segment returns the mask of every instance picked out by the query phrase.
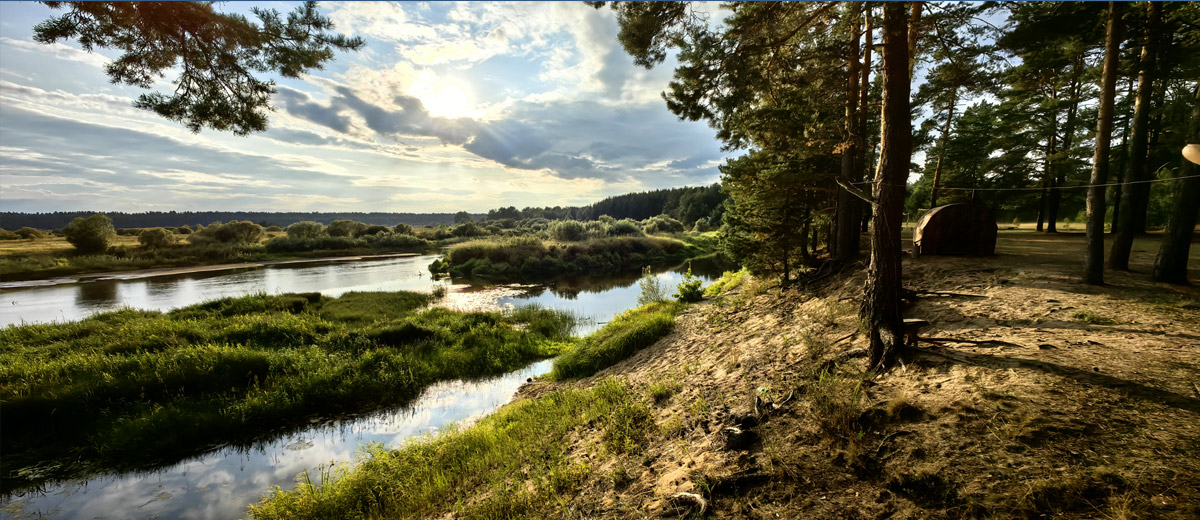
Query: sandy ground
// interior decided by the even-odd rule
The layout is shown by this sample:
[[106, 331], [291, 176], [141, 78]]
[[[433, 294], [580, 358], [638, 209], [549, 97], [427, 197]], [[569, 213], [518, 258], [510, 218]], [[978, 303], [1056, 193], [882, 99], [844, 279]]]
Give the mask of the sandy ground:
[[[604, 377], [620, 377], [650, 395], [656, 385], [670, 390], [652, 406], [659, 432], [640, 454], [624, 457], [596, 456], [596, 432], [581, 432], [563, 448], [599, 469], [575, 502], [581, 517], [878, 518], [1200, 518], [1200, 290], [1149, 282], [1147, 254], [1134, 254], [1134, 273], [1108, 271], [1109, 286], [1091, 287], [1080, 284], [1079, 238], [1005, 234], [994, 258], [927, 257], [905, 262], [906, 287], [922, 292], [905, 315], [930, 321], [919, 348], [887, 375], [863, 378], [863, 359], [846, 355], [866, 346], [855, 319], [863, 275], [846, 276], [801, 295], [750, 282], [731, 295], [689, 308], [669, 337], [593, 377], [572, 384], [587, 386]], [[538, 381], [523, 388], [524, 396], [542, 395], [560, 384]]]

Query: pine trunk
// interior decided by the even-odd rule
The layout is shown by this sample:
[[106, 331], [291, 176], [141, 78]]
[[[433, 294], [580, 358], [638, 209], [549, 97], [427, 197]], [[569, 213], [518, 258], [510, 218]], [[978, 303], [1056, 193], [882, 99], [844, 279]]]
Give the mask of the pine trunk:
[[[847, 80], [845, 94], [845, 110], [844, 146], [841, 159], [841, 178], [848, 183], [858, 182], [857, 169], [857, 156], [861, 154], [859, 120], [857, 112], [859, 100], [859, 43], [861, 36], [856, 16], [851, 16], [855, 21], [851, 29], [854, 34], [847, 56]], [[840, 260], [851, 260], [859, 256], [859, 224], [862, 212], [862, 201], [844, 189], [838, 191], [838, 199], [836, 223], [836, 239], [833, 243], [834, 256]], [[858, 7], [850, 7], [852, 11]]]
[[1161, 15], [1161, 2], [1151, 2], [1146, 41], [1142, 48], [1140, 61], [1137, 96], [1129, 146], [1129, 154], [1122, 193], [1120, 219], [1117, 223], [1118, 228], [1109, 257], [1110, 268], [1127, 270], [1134, 237], [1144, 231], [1146, 205], [1140, 202], [1148, 199], [1149, 184], [1144, 182], [1147, 176], [1145, 167], [1148, 144], [1148, 127], [1156, 64], [1156, 33]]
[[[1200, 206], [1200, 177], [1187, 178], [1198, 174], [1199, 167], [1184, 158], [1179, 171], [1172, 211], [1155, 263], [1152, 276], [1155, 281], [1179, 284], [1187, 284], [1187, 266], [1189, 253]], [[1200, 83], [1198, 83], [1188, 131], [1187, 144], [1200, 144]]]
[[900, 250], [902, 217], [906, 180], [911, 156], [910, 85], [905, 4], [896, 2], [884, 5], [884, 27], [882, 73], [884, 89], [882, 107], [880, 165], [873, 188], [875, 203], [873, 207], [874, 230], [871, 239], [871, 256], [863, 313], [870, 327], [869, 368], [879, 373], [893, 365], [903, 341], [901, 298], [902, 255]]
[[1104, 227], [1106, 210], [1105, 199], [1105, 189], [1102, 185], [1107, 183], [1109, 170], [1109, 158], [1113, 124], [1113, 113], [1119, 54], [1120, 34], [1120, 4], [1110, 1], [1105, 51], [1097, 120], [1096, 139], [1092, 170], [1087, 197], [1087, 209], [1085, 265], [1085, 283], [1098, 285], [1103, 284], [1103, 267]]

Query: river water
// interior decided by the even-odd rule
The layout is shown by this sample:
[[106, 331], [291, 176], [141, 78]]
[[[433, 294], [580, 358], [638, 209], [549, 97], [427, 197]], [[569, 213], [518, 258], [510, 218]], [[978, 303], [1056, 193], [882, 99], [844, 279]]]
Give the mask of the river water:
[[[353, 419], [322, 423], [247, 447], [226, 447], [155, 471], [100, 476], [88, 480], [57, 482], [0, 499], [0, 518], [117, 519], [157, 518], [222, 519], [245, 517], [246, 508], [275, 486], [291, 489], [299, 475], [307, 473], [315, 483], [325, 468], [353, 460], [362, 447], [376, 442], [392, 448], [421, 435], [436, 434], [440, 429], [473, 421], [510, 401], [526, 379], [549, 372], [551, 360], [544, 360], [503, 376], [472, 381], [452, 381], [435, 384], [406, 406]], [[570, 312], [579, 318], [578, 335], [598, 329], [614, 315], [637, 305], [638, 276], [570, 280], [549, 285], [480, 288], [431, 279], [425, 267], [437, 256], [427, 256], [258, 268], [246, 270], [184, 274], [140, 279], [100, 281], [43, 287], [0, 290], [2, 325], [73, 320], [124, 307], [165, 310], [217, 298], [257, 293], [318, 292], [332, 297], [351, 291], [432, 290], [439, 285], [448, 288], [441, 305], [467, 310], [536, 304]], [[669, 291], [682, 279], [681, 267], [654, 274]], [[720, 266], [697, 263], [696, 274], [707, 281], [718, 275]]]

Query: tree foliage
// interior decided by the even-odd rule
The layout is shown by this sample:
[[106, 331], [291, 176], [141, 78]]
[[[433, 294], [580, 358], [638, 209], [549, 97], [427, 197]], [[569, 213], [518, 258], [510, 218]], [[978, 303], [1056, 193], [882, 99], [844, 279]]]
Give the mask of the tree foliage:
[[88, 254], [101, 253], [105, 251], [116, 237], [116, 233], [111, 220], [108, 216], [102, 213], [98, 213], [86, 218], [81, 217], [75, 219], [61, 230], [66, 240], [74, 246], [78, 252]]
[[181, 70], [174, 82], [175, 90], [169, 94], [158, 92], [141, 94], [134, 105], [181, 123], [196, 133], [205, 127], [242, 135], [262, 131], [267, 127], [270, 97], [275, 93], [274, 81], [259, 77], [270, 72], [294, 79], [313, 69], [319, 69], [334, 57], [334, 50], [356, 50], [364, 47], [363, 39], [334, 33], [332, 21], [317, 12], [316, 2], [306, 2], [284, 17], [275, 9], [250, 8], [258, 23], [240, 15], [217, 12], [210, 2], [45, 2], [48, 7], [68, 10], [62, 15], [43, 21], [34, 28], [34, 40], [48, 44], [65, 39], [76, 39], [85, 50], [110, 47], [124, 53], [105, 68], [112, 82], [148, 89], [171, 70]]

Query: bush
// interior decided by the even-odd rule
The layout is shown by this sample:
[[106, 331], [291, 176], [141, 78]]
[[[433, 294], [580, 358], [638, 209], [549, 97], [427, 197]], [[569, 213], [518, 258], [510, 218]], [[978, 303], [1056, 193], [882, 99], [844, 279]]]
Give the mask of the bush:
[[643, 229], [647, 234], [664, 233], [676, 233], [684, 231], [684, 227], [682, 223], [677, 220], [666, 215], [660, 215], [644, 220]]
[[479, 226], [473, 222], [465, 222], [454, 227], [451, 231], [452, 234], [457, 237], [469, 237], [483, 235], [487, 233]]
[[213, 236], [221, 243], [248, 243], [253, 244], [259, 242], [262, 238], [264, 234], [264, 230], [262, 226], [249, 221], [233, 221], [225, 224], [216, 229]]
[[410, 235], [414, 234], [412, 226], [404, 223], [396, 224], [392, 229], [395, 234], [403, 234]]
[[270, 232], [282, 232], [283, 230], [284, 229], [277, 225], [270, 225], [266, 227], [265, 226], [265, 231]]
[[116, 237], [116, 232], [112, 224], [112, 220], [103, 213], [98, 213], [86, 218], [78, 217], [62, 229], [64, 237], [81, 253], [99, 253], [105, 251]]
[[291, 224], [286, 229], [287, 237], [300, 239], [309, 238], [313, 238], [321, 236], [325, 234], [325, 227], [321, 223], [310, 221], [304, 221]]
[[557, 240], [564, 241], [579, 241], [585, 238], [584, 226], [581, 222], [573, 220], [565, 220], [563, 221], [555, 222], [550, 229], [552, 237]]
[[365, 236], [363, 240], [366, 246], [377, 248], [399, 249], [410, 250], [423, 250], [430, 247], [430, 243], [424, 239], [410, 235], [400, 234], [389, 232]]
[[176, 228], [175, 232], [179, 234], [185, 235], [189, 235], [193, 233], [193, 229], [187, 225]]
[[45, 233], [38, 229], [30, 227], [23, 227], [15, 231], [16, 235], [23, 239], [45, 238]]
[[388, 227], [380, 225], [370, 225], [357, 232], [354, 236], [359, 237], [377, 235], [381, 233], [390, 232], [390, 230]]
[[617, 221], [615, 221], [608, 225], [607, 232], [608, 236], [642, 236], [644, 234], [640, 226], [634, 221], [630, 219], [624, 219]]
[[429, 266], [429, 270], [434, 278], [448, 276], [450, 271], [450, 264], [448, 260], [444, 258], [440, 258], [434, 260]]
[[689, 262], [689, 267], [682, 280], [677, 287], [677, 292], [674, 296], [677, 300], [683, 303], [690, 303], [697, 302], [703, 299], [704, 294], [702, 289], [703, 281], [699, 278], [693, 275], [691, 267]]
[[331, 236], [339, 237], [340, 236], [352, 237], [366, 229], [367, 225], [360, 222], [349, 220], [335, 220], [327, 227], [327, 233]]
[[658, 279], [652, 272], [650, 266], [645, 266], [642, 273], [642, 277], [639, 281], [639, 286], [641, 290], [638, 299], [639, 305], [644, 305], [652, 303], [663, 302], [667, 300], [665, 291]]
[[12, 231], [0, 229], [0, 240], [17, 240], [21, 238], [19, 235]]
[[138, 243], [144, 247], [151, 248], [159, 248], [171, 245], [174, 240], [173, 234], [165, 228], [146, 228], [138, 236]]

